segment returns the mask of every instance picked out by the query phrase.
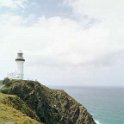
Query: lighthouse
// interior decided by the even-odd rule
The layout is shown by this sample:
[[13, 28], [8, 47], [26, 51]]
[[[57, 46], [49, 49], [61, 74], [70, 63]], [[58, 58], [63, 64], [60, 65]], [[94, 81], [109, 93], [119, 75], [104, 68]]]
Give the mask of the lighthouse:
[[16, 75], [17, 73], [16, 78], [19, 79], [23, 79], [24, 75], [24, 71], [23, 73], [24, 69], [24, 65], [25, 59], [23, 57], [23, 52], [20, 50], [17, 54], [17, 58], [15, 60], [17, 64], [17, 71]]

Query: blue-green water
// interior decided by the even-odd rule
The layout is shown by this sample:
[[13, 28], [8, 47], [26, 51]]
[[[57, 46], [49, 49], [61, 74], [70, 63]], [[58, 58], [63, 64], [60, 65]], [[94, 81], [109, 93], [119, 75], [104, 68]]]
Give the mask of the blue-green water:
[[93, 116], [93, 117], [97, 122], [99, 124], [124, 124], [124, 88], [102, 88], [96, 87], [98, 88], [92, 87], [60, 87], [63, 89], [76, 99], [78, 101], [85, 106], [88, 110]]

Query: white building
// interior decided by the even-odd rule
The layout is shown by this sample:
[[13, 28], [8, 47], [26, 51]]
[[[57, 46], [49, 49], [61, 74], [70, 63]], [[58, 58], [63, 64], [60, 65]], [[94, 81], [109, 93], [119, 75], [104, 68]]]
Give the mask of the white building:
[[20, 50], [17, 54], [17, 58], [15, 60], [17, 64], [17, 72], [16, 72], [18, 80], [19, 79], [23, 79], [24, 75], [24, 71], [23, 73], [24, 69], [24, 65], [25, 59], [23, 57], [23, 52], [21, 51]]
[[20, 50], [17, 54], [17, 56], [15, 60], [17, 64], [17, 69], [15, 73], [10, 73], [8, 74], [8, 78], [13, 79], [18, 79], [22, 80], [24, 77], [24, 65], [25, 59], [23, 57], [23, 52]]

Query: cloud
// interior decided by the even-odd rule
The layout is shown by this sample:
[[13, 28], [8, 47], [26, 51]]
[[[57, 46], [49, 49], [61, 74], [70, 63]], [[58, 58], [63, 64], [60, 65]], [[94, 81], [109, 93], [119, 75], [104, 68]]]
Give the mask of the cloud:
[[79, 0], [65, 0], [66, 3], [72, 7], [74, 13], [75, 13], [79, 14], [83, 16], [84, 15], [86, 15], [98, 18], [107, 18], [105, 17], [111, 18], [115, 18], [115, 15], [119, 17], [119, 15], [121, 15], [122, 14], [124, 9], [123, 6], [123, 0], [114, 1], [110, 0], [109, 1], [105, 0], [104, 1], [94, 0], [95, 1], [89, 0], [85, 1]]
[[[48, 18], [44, 17], [40, 17], [36, 22], [29, 26], [25, 26], [24, 23], [26, 19], [20, 16], [8, 15], [1, 15], [2, 18], [1, 23], [1, 29], [2, 29], [0, 33], [2, 38], [1, 41], [1, 52], [5, 53], [4, 56], [8, 57], [9, 60], [11, 60], [13, 66], [9, 67], [11, 71], [15, 66], [13, 61], [15, 57], [15, 52], [20, 49], [23, 49], [25, 52], [25, 56], [27, 61], [26, 64], [26, 76], [29, 77], [41, 79], [42, 76], [44, 80], [47, 79], [47, 82], [75, 82], [78, 77], [78, 82], [81, 82], [81, 80], [87, 81], [87, 76], [85, 76], [90, 74], [87, 70], [92, 71], [92, 63], [100, 57], [103, 56], [109, 52], [111, 53], [111, 49], [108, 48], [108, 44], [106, 42], [109, 31], [104, 32], [100, 27], [93, 27], [89, 29], [85, 29], [77, 22], [73, 20], [67, 18], [55, 17]], [[38, 75], [34, 74], [37, 70]], [[9, 19], [9, 22], [5, 21]], [[32, 71], [33, 73], [29, 73]], [[84, 76], [81, 75], [84, 74]], [[65, 79], [62, 78], [65, 77]]]
[[24, 7], [24, 4], [23, 6], [24, 2], [28, 1], [26, 0], [0, 0], [0, 7], [12, 8], [13, 9], [20, 7]]
[[[55, 84], [62, 85], [60, 84], [71, 85], [113, 85], [112, 81], [116, 84], [117, 79], [123, 80], [120, 76], [120, 69], [122, 73], [123, 67], [123, 52], [124, 48], [123, 37], [123, 24], [122, 20], [118, 18], [110, 23], [110, 20], [114, 19], [114, 15], [110, 16], [110, 13], [104, 13], [103, 11], [106, 4], [102, 2], [103, 8], [99, 7], [100, 3], [96, 0], [93, 2], [91, 1], [83, 2], [79, 0], [75, 1], [73, 0], [64, 3], [73, 8], [73, 16], [77, 19], [69, 18], [71, 17], [55, 16], [48, 17], [46, 16], [40, 16], [32, 21], [31, 16], [25, 16], [13, 14], [8, 13], [0, 14], [0, 36], [1, 40], [0, 45], [0, 52], [5, 54], [0, 54], [1, 61], [0, 62], [0, 67], [4, 73], [0, 77], [4, 77], [8, 71], [13, 71], [16, 67], [14, 60], [16, 56], [16, 52], [21, 49], [24, 51], [26, 60], [25, 67], [25, 77], [41, 80], [50, 84]], [[119, 26], [113, 25], [120, 21], [122, 25]], [[22, 7], [22, 3], [18, 5]], [[114, 74], [114, 77], [110, 76]], [[114, 10], [114, 6], [112, 9]], [[120, 85], [122, 85], [120, 81]]]
[[12, 50], [14, 46], [15, 48], [19, 47], [29, 52], [33, 55], [35, 50], [35, 55], [38, 56], [49, 58], [49, 57], [63, 64], [65, 63], [69, 65], [74, 65], [82, 63], [86, 63], [93, 60], [102, 55], [106, 54], [107, 52], [111, 52], [111, 49], [108, 49], [105, 38], [106, 38], [108, 34], [107, 30], [106, 32], [99, 27], [93, 27], [90, 29], [83, 29], [77, 22], [70, 19], [58, 17], [54, 17], [48, 18], [43, 17], [39, 18], [39, 20], [30, 26], [26, 26], [22, 24], [25, 22], [24, 18], [23, 18], [19, 16], [11, 16], [6, 15], [2, 16], [3, 20], [8, 20], [8, 17], [10, 21], [3, 21], [4, 26], [3, 27], [1, 26], [3, 29], [1, 33], [1, 36], [3, 36], [3, 40], [2, 41], [4, 46], [6, 46], [10, 43], [7, 41], [9, 41], [14, 45], [8, 47]]

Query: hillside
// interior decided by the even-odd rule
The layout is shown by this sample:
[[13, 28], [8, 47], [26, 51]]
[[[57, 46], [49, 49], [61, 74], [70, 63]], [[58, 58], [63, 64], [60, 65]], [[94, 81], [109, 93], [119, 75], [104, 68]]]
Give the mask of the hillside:
[[[10, 95], [8, 95], [0, 93], [0, 124], [41, 124], [37, 121], [36, 120], [38, 119], [32, 111], [26, 106], [22, 100], [16, 96]], [[30, 115], [33, 115], [31, 116], [35, 119], [32, 119], [28, 116]], [[29, 112], [29, 115], [28, 114]]]
[[[38, 82], [34, 81], [14, 80], [7, 80], [2, 82], [6, 85], [1, 89], [1, 92], [5, 94], [9, 94], [13, 95], [15, 102], [8, 102], [7, 100], [6, 105], [11, 106], [13, 106], [14, 109], [19, 111], [22, 114], [27, 114], [25, 115], [40, 122], [41, 124], [42, 122], [45, 124], [95, 124], [95, 123], [91, 115], [87, 112], [86, 108], [81, 105], [65, 92], [62, 90], [54, 90], [50, 89], [43, 85]], [[26, 113], [19, 108], [23, 108], [21, 107], [26, 108]], [[18, 106], [18, 103], [19, 101], [20, 103], [19, 105], [23, 105], [22, 106]], [[2, 93], [1, 97], [3, 95]], [[31, 113], [33, 114], [28, 114]]]

